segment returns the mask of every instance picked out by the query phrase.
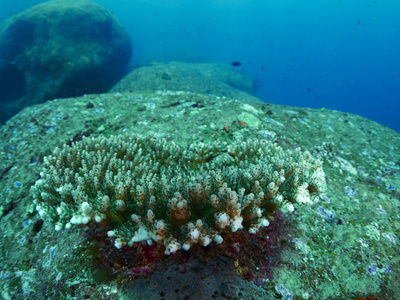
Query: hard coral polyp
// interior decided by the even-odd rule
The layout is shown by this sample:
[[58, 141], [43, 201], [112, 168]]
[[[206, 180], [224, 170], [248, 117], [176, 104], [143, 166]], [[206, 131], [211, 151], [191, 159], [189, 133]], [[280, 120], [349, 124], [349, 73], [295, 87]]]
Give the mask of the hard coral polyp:
[[150, 245], [154, 242], [164, 245], [166, 255], [182, 249], [189, 250], [193, 244], [208, 245], [213, 242], [222, 243], [222, 232], [235, 232], [242, 229], [255, 234], [260, 228], [268, 226], [275, 209], [292, 213], [295, 203], [312, 204], [318, 200], [318, 195], [325, 183], [321, 162], [311, 157], [309, 153], [298, 150], [285, 151], [276, 144], [266, 141], [251, 140], [234, 142], [230, 145], [217, 142], [211, 144], [195, 143], [184, 149], [163, 139], [130, 135], [121, 135], [109, 137], [84, 138], [80, 141], [54, 150], [52, 154], [44, 159], [45, 166], [40, 178], [32, 188], [37, 211], [43, 220], [55, 222], [55, 229], [70, 228], [75, 225], [92, 226], [107, 223], [109, 227], [108, 236], [117, 248], [133, 245], [140, 242]]

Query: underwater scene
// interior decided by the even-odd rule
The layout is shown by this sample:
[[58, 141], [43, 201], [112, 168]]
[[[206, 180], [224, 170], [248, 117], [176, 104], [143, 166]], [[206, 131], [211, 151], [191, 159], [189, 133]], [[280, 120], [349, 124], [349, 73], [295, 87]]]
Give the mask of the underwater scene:
[[75, 0], [25, 1], [0, 0], [0, 299], [273, 299], [296, 300], [304, 299], [353, 300], [400, 299], [400, 55], [400, 2], [391, 1], [197, 0]]

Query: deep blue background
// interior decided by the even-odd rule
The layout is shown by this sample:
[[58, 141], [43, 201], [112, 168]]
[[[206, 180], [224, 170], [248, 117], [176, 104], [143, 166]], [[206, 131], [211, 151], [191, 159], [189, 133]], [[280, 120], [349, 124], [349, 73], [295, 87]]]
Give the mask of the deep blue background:
[[[198, 62], [226, 62], [239, 61], [243, 64], [238, 69], [256, 79], [258, 83], [257, 96], [267, 102], [297, 106], [334, 109], [359, 114], [400, 132], [400, 0], [380, 0], [249, 0], [97, 0], [96, 2], [111, 10], [122, 22], [132, 37], [134, 49], [132, 64], [139, 64], [159, 60], [178, 60]], [[17, 0], [2, 0], [0, 4], [0, 18], [6, 17], [43, 1]]]

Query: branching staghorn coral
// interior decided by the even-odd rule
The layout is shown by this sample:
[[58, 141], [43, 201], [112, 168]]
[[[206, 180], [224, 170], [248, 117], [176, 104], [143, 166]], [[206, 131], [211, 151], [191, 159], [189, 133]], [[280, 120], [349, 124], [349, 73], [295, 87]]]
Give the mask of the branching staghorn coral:
[[241, 228], [255, 234], [261, 227], [267, 226], [276, 208], [291, 213], [294, 209], [293, 203], [313, 204], [318, 200], [318, 194], [325, 183], [321, 161], [315, 159], [306, 151], [285, 151], [273, 142], [250, 140], [229, 144], [215, 142], [210, 144], [196, 143], [190, 145], [185, 149], [163, 139], [130, 135], [121, 135], [109, 137], [86, 138], [69, 146], [55, 149], [51, 155], [44, 158], [44, 168], [39, 179], [32, 188], [36, 209], [43, 220], [55, 222], [55, 230], [68, 229], [74, 225], [89, 226], [96, 225], [109, 228], [108, 235], [118, 248], [144, 241], [150, 245], [154, 242], [164, 245], [166, 255], [181, 249], [187, 250], [196, 243], [206, 246], [213, 242], [220, 244], [223, 240], [221, 232], [235, 232]]

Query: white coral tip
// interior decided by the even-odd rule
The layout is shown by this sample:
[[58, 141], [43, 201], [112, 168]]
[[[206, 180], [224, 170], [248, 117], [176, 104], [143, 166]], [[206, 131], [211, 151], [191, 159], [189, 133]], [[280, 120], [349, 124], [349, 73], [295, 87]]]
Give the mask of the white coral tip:
[[91, 211], [91, 205], [87, 202], [83, 202], [81, 205], [81, 209], [82, 213], [87, 214], [89, 214]]
[[181, 246], [177, 241], [173, 241], [169, 243], [166, 247], [165, 254], [168, 255], [175, 252], [181, 248]]
[[243, 218], [241, 217], [236, 217], [232, 220], [231, 221], [231, 228], [232, 232], [236, 232], [238, 230], [243, 228], [242, 224]]
[[191, 231], [190, 232], [190, 238], [193, 240], [197, 240], [199, 237], [200, 233], [198, 229], [197, 228]]
[[209, 236], [205, 236], [201, 238], [201, 242], [203, 246], [206, 246], [210, 244], [211, 240]]
[[269, 226], [269, 221], [267, 219], [263, 218], [258, 221], [259, 225], [265, 227]]
[[217, 244], [221, 244], [223, 242], [223, 238], [219, 235], [215, 235], [213, 239]]
[[103, 219], [102, 216], [97, 214], [96, 216], [95, 214], [94, 220], [98, 223], [100, 223], [102, 220]]
[[117, 238], [114, 242], [115, 247], [118, 249], [120, 249], [126, 245], [126, 242], [121, 239], [122, 238]]
[[55, 226], [55, 231], [57, 231], [57, 232], [61, 230], [63, 227], [64, 226], [60, 223], [56, 223]]
[[70, 218], [70, 223], [75, 225], [80, 224], [82, 223], [81, 216], [77, 215], [73, 215], [71, 219]]
[[190, 243], [185, 243], [182, 247], [183, 250], [188, 251], [189, 250], [191, 246]]
[[86, 215], [84, 216], [82, 216], [81, 219], [81, 224], [86, 224], [90, 222], [91, 221], [91, 217]]

